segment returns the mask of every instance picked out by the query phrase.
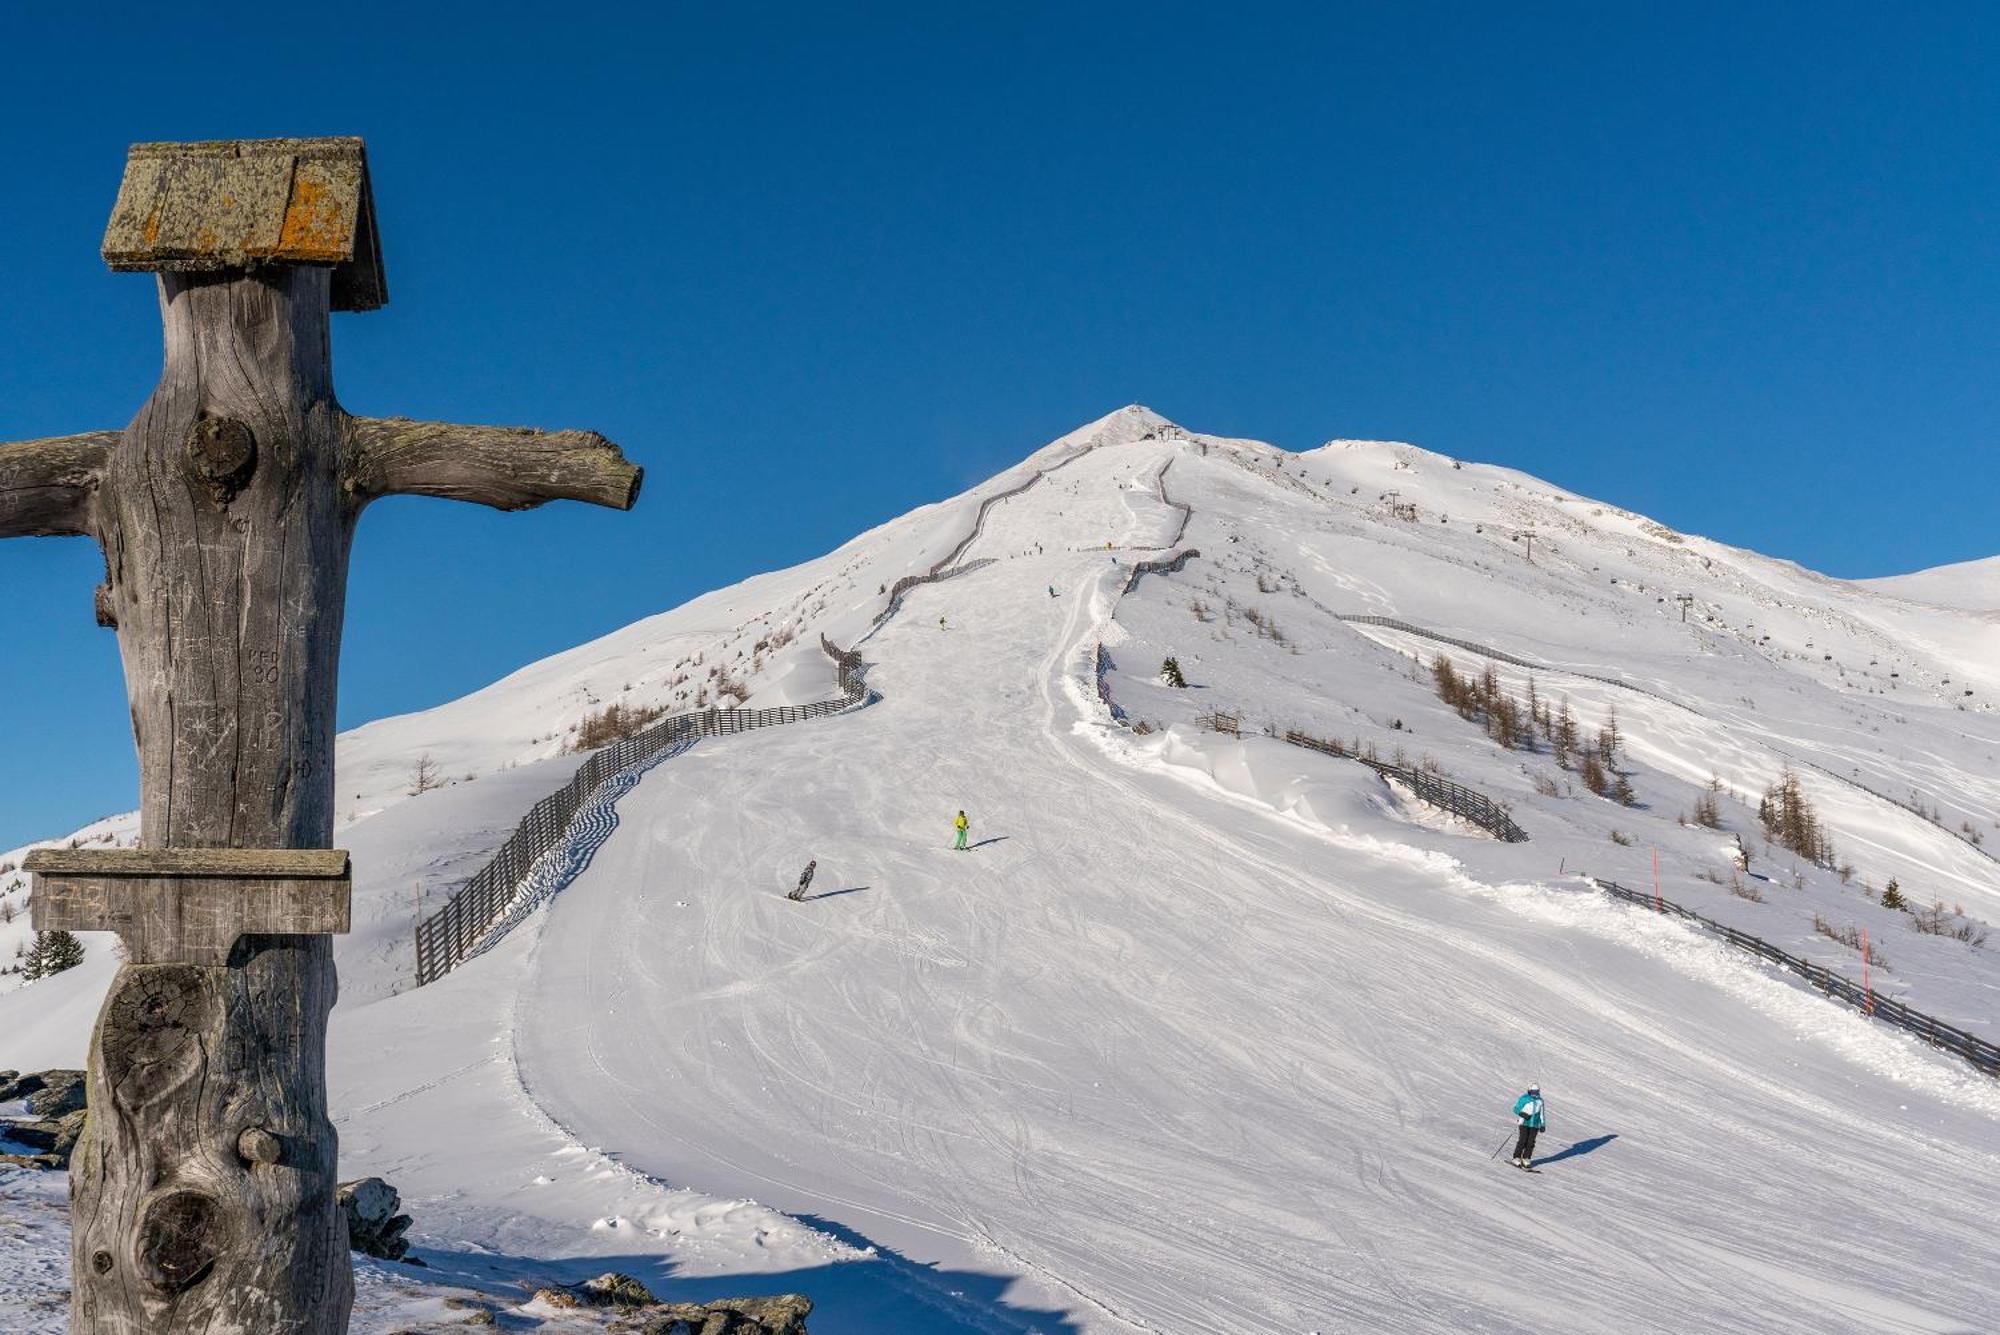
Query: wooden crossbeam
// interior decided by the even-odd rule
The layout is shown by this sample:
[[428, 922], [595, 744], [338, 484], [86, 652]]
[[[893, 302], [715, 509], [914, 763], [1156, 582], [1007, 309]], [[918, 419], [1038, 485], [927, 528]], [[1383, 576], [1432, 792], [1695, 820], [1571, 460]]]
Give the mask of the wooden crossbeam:
[[121, 934], [133, 963], [225, 966], [239, 937], [245, 934], [331, 934], [348, 932], [351, 919], [351, 871], [345, 850], [174, 849], [166, 850], [42, 850], [31, 851], [22, 865], [33, 877], [32, 924], [38, 930], [111, 930]]

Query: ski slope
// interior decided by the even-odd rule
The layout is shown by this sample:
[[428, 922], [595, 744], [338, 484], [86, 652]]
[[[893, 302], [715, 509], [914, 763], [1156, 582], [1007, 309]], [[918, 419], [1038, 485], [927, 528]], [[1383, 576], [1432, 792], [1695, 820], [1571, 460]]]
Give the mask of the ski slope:
[[[1282, 816], [1185, 778], [1105, 732], [1082, 689], [1085, 658], [1115, 582], [1099, 549], [1012, 560], [925, 598], [873, 645], [884, 703], [842, 728], [781, 733], [664, 768], [628, 800], [626, 820], [652, 836], [618, 842], [557, 904], [543, 930], [520, 1049], [526, 1083], [557, 1117], [622, 1147], [627, 1163], [711, 1190], [735, 1184], [784, 1209], [841, 1218], [902, 1251], [967, 1265], [995, 1257], [1070, 1293], [1083, 1330], [1573, 1330], [1976, 1329], [1993, 1296], [1994, 1273], [1952, 1262], [1993, 1255], [1976, 1183], [1995, 1168], [2000, 1092], [1775, 981], [1747, 977], [1715, 947], [1575, 892], [1469, 881], [1446, 857], [1354, 835], [1373, 796], [1364, 770], [1250, 741], [1229, 762], [1315, 783], [1321, 820]], [[975, 554], [1011, 554], [1062, 528], [1145, 549], [1166, 522], [1143, 491], [1161, 450], [1102, 451], [997, 512]], [[1501, 1103], [1531, 1077], [1552, 1092], [1554, 1148], [1616, 1137], [1529, 1180], [1490, 1162]], [[1919, 1235], [1959, 1290], [1927, 1267], [1881, 1276], [1878, 1238]], [[796, 907], [775, 892], [808, 854], [843, 892]], [[1841, 1242], [1800, 1218], [1799, 1200], [1840, 1200]], [[950, 811], [965, 807], [981, 846], [965, 857], [945, 852]], [[1918, 1098], [1878, 1070], [1922, 1084]]]
[[[1189, 433], [1135, 408], [1066, 436], [972, 493], [881, 527], [818, 562], [746, 582], [529, 669], [449, 707], [343, 737], [341, 781], [357, 875], [355, 933], [342, 940], [330, 1069], [345, 1174], [383, 1173], [403, 1191], [420, 1251], [445, 1280], [491, 1289], [619, 1265], [675, 1298], [800, 1288], [816, 1298], [815, 1332], [1983, 1331], [2000, 1296], [1989, 1196], [2000, 1175], [2000, 1084], [1679, 926], [1606, 901], [1577, 872], [1645, 883], [1656, 847], [1668, 896], [1839, 968], [1859, 968], [1853, 951], [1814, 932], [1813, 915], [1866, 926], [1888, 952], [1875, 986], [1988, 1035], [2000, 1032], [1994, 950], [1917, 934], [1869, 893], [1890, 877], [2000, 919], [2000, 869], [1979, 844], [2000, 798], [1987, 618], [1836, 580], [1664, 528], [1519, 475], [1382, 443], [1340, 443], [1302, 455]], [[726, 663], [756, 704], [830, 694], [815, 636], [858, 640], [893, 582], [958, 548], [982, 499], [1042, 479], [991, 507], [959, 559], [993, 564], [911, 594], [864, 648], [878, 702], [846, 716], [704, 742], [646, 772], [587, 870], [492, 951], [429, 988], [410, 990], [409, 930], [575, 762], [554, 755], [570, 722], [608, 698], [684, 704]], [[1536, 679], [1592, 728], [1616, 709], [1640, 806], [1537, 791], [1548, 755], [1502, 749], [1435, 699], [1424, 638], [1339, 619], [1378, 612], [1553, 666]], [[1805, 774], [1850, 875], [1756, 846], [1761, 901], [1711, 880], [1755, 817], [1732, 796], [1720, 831], [1677, 822], [1713, 774], [1751, 804], [1789, 755], [1825, 765]], [[1365, 768], [1255, 735], [1266, 724], [1400, 749], [1511, 805], [1531, 842], [1498, 844], [1389, 789]], [[102, 951], [85, 968], [0, 996], [0, 1030], [48, 1061], [81, 1049]], [[1513, 1096], [1538, 1080], [1551, 1106], [1536, 1176], [1495, 1163]], [[397, 777], [425, 752], [478, 779], [409, 798]], [[1120, 595], [1127, 564], [1168, 550], [1203, 554]], [[1105, 682], [1132, 727], [1115, 725], [1092, 678], [1099, 643], [1114, 663]], [[1196, 726], [1212, 707], [1244, 714], [1241, 740]], [[782, 898], [808, 857], [820, 866], [807, 903]], [[973, 851], [947, 850], [957, 809], [971, 815]], [[1168, 652], [1187, 670], [1188, 691], [1157, 681]], [[1916, 788], [1935, 821], [1892, 802]]]

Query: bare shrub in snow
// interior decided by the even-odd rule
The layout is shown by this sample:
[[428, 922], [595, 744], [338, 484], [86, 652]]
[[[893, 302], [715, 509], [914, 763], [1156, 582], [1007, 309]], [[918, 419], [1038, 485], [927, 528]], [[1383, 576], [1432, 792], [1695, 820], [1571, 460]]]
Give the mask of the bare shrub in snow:
[[1988, 938], [1987, 929], [1982, 925], [1965, 917], [1961, 906], [1955, 906], [1949, 911], [1941, 901], [1935, 901], [1931, 907], [1910, 910], [1911, 926], [1920, 933], [1957, 940], [1975, 946], [1983, 946]]
[[1719, 800], [1722, 786], [1719, 777], [1712, 776], [1709, 786], [1696, 800], [1693, 811], [1693, 818], [1696, 823], [1707, 828], [1716, 829], [1721, 827]]
[[1285, 642], [1285, 638], [1274, 620], [1267, 614], [1253, 606], [1244, 609], [1243, 615], [1255, 629], [1259, 636], [1281, 644]]
[[409, 772], [407, 793], [412, 797], [444, 786], [438, 763], [427, 753], [419, 757]]
[[736, 705], [740, 705], [749, 698], [749, 689], [726, 668], [717, 673], [716, 682], [716, 695], [719, 704], [727, 697]]
[[1836, 930], [1819, 912], [1814, 913], [1815, 930], [1826, 937], [1860, 952], [1870, 965], [1876, 968], [1887, 969], [1892, 968], [1876, 945], [1862, 936], [1858, 928], [1852, 925]]
[[614, 703], [585, 716], [579, 723], [569, 748], [573, 752], [591, 751], [632, 736], [666, 713], [664, 707], [627, 705]]

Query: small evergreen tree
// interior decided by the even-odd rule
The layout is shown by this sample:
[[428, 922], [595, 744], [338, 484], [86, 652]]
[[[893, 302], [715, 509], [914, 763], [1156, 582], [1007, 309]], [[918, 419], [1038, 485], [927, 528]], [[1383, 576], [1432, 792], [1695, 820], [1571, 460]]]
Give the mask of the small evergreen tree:
[[1584, 753], [1580, 768], [1580, 775], [1586, 787], [1595, 795], [1605, 796], [1610, 787], [1610, 780], [1597, 752], [1592, 751]]
[[83, 962], [85, 952], [81, 942], [73, 933], [58, 929], [53, 931], [38, 932], [23, 964], [23, 976], [29, 980], [44, 978], [77, 966]]
[[1160, 675], [1166, 685], [1175, 688], [1186, 688], [1186, 682], [1177, 658], [1173, 656], [1169, 656], [1164, 659], [1160, 669]]
[[1880, 901], [1883, 907], [1908, 912], [1908, 904], [1901, 891], [1897, 880], [1892, 876], [1883, 892]]

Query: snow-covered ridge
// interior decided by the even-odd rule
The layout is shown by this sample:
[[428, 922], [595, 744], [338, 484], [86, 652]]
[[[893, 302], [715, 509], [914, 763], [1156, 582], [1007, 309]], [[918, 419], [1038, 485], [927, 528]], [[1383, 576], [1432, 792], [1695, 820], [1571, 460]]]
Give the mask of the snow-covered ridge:
[[1862, 587], [1899, 598], [1935, 606], [1988, 614], [2000, 614], [2000, 555], [1983, 559], [1947, 565], [1907, 574], [1856, 581]]

